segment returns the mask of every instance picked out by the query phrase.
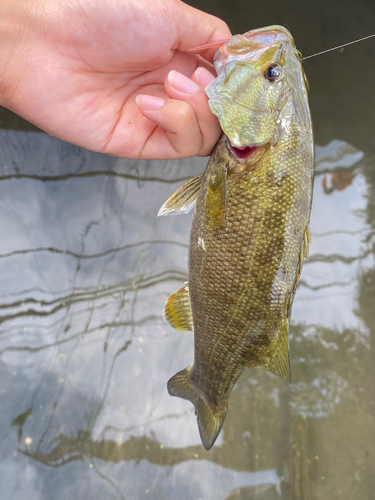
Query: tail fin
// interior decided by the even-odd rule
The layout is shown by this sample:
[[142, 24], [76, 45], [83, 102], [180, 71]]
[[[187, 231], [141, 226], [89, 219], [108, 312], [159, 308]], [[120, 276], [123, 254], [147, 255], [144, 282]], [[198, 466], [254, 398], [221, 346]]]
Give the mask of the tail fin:
[[206, 450], [209, 450], [213, 445], [222, 427], [227, 411], [227, 407], [222, 410], [209, 407], [197, 390], [192, 385], [190, 381], [190, 373], [191, 367], [189, 367], [179, 372], [168, 381], [168, 391], [170, 395], [182, 398], [191, 401], [195, 407], [200, 435], [203, 444]]

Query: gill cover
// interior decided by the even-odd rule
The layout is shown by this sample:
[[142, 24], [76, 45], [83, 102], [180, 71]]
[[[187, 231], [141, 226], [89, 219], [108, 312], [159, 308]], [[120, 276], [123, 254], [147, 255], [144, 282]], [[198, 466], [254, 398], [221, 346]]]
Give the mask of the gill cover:
[[[237, 147], [250, 146], [260, 146], [273, 141], [276, 135], [277, 125], [280, 112], [287, 101], [290, 84], [289, 77], [287, 73], [286, 60], [291, 57], [298, 58], [298, 53], [294, 45], [293, 39], [288, 30], [281, 26], [272, 26], [234, 36], [216, 52], [214, 62], [218, 77], [206, 87], [206, 93], [209, 98], [209, 106], [212, 112], [218, 117], [221, 127], [233, 146]], [[279, 77], [272, 79], [267, 79], [272, 67], [276, 67]]]

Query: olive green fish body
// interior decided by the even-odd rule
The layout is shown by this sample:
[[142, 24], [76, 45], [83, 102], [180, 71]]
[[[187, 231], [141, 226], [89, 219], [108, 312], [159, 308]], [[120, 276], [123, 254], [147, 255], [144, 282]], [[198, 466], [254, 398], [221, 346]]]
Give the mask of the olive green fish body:
[[[228, 99], [227, 88], [236, 88], [242, 81], [232, 83], [231, 77], [235, 76], [235, 60], [221, 79], [228, 85], [221, 85], [224, 97], [216, 89], [208, 92], [210, 105], [217, 114], [225, 132], [215, 148], [204, 174], [191, 181], [187, 189], [182, 188], [161, 208], [163, 214], [179, 204], [179, 211], [184, 212], [196, 200], [191, 231], [189, 257], [189, 283], [166, 302], [165, 319], [177, 329], [194, 330], [195, 353], [193, 364], [173, 377], [168, 384], [169, 393], [190, 400], [195, 405], [201, 437], [207, 450], [211, 447], [220, 431], [227, 409], [230, 392], [245, 367], [260, 366], [286, 379], [290, 379], [289, 357], [287, 336], [292, 303], [309, 241], [308, 227], [311, 209], [314, 159], [312, 128], [303, 71], [290, 36], [285, 29], [281, 29], [281, 47], [265, 47], [251, 63], [252, 80], [244, 93], [251, 94], [251, 82], [259, 96], [254, 100], [239, 93]], [[283, 87], [275, 89], [262, 81], [264, 66], [276, 64], [283, 59]], [[248, 115], [254, 115], [254, 101], [257, 106], [255, 134], [243, 116], [243, 99], [251, 106]], [[258, 92], [262, 86], [275, 94], [263, 99]], [[268, 100], [263, 112], [269, 116], [264, 118], [259, 99]], [[267, 49], [271, 54], [259, 63], [259, 71], [256, 64]], [[240, 38], [240, 51], [247, 44]], [[246, 78], [241, 65], [240, 78]], [[278, 34], [279, 27], [268, 28]], [[264, 34], [263, 29], [249, 33]]]

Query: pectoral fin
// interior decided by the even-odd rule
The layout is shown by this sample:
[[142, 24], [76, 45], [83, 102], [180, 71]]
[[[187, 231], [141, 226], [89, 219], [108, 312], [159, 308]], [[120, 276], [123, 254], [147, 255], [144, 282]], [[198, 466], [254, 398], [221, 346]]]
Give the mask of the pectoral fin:
[[286, 323], [282, 334], [277, 337], [271, 344], [269, 353], [267, 357], [262, 360], [262, 365], [266, 370], [287, 380], [291, 383], [291, 375], [290, 362], [288, 342], [288, 323]]
[[193, 331], [193, 322], [190, 298], [187, 282], [184, 287], [179, 290], [168, 298], [164, 308], [164, 320], [174, 329], [182, 331]]
[[158, 212], [158, 216], [171, 215], [187, 214], [194, 206], [201, 186], [203, 177], [203, 173], [194, 177], [181, 186], [162, 206]]
[[205, 202], [205, 212], [206, 224], [211, 228], [223, 228], [225, 221], [225, 215], [227, 191], [227, 172], [225, 167], [223, 164], [219, 164], [217, 169], [211, 173], [208, 184]]

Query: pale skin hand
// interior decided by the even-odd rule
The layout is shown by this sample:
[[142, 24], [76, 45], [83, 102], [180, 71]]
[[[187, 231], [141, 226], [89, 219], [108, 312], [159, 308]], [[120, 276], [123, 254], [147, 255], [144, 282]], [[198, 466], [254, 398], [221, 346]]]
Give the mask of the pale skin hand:
[[221, 132], [217, 119], [209, 110], [204, 88], [215, 77], [211, 63], [214, 49], [203, 52], [204, 58], [187, 52], [188, 48], [227, 38], [231, 35], [224, 22], [176, 0], [62, 0], [3, 0], [0, 9], [0, 33], [0, 64], [4, 69], [0, 82], [0, 104], [9, 108], [49, 133], [60, 138], [91, 150], [128, 158], [167, 159], [210, 154]]

